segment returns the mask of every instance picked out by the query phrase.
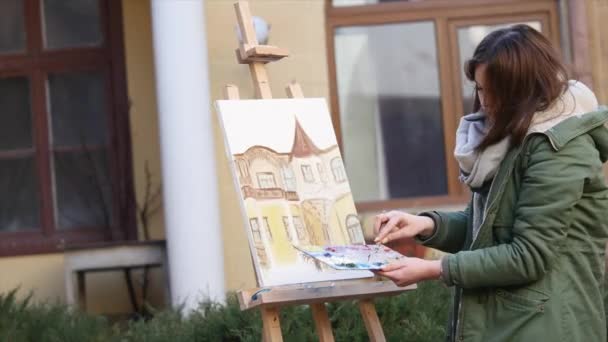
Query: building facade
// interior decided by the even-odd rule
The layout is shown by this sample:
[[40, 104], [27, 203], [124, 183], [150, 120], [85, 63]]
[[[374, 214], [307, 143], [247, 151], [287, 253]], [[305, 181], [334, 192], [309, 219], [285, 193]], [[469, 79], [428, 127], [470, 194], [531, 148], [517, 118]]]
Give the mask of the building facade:
[[[296, 78], [308, 97], [328, 97], [344, 161], [337, 161], [331, 151], [299, 157], [258, 149], [243, 157], [243, 176], [252, 186], [242, 190], [249, 195], [251, 219], [247, 228], [266, 239], [296, 239], [304, 241], [354, 241], [348, 229], [359, 223], [354, 217], [341, 217], [332, 223], [343, 228], [338, 236], [323, 236], [313, 215], [330, 215], [341, 206], [317, 200], [311, 195], [315, 189], [293, 189], [291, 178], [317, 178], [339, 183], [345, 168], [348, 173], [359, 212], [367, 217], [362, 223], [369, 237], [369, 219], [375, 211], [397, 207], [414, 211], [432, 208], [459, 208], [466, 200], [466, 193], [457, 182], [457, 169], [451, 156], [456, 121], [465, 111], [470, 93], [460, 71], [469, 44], [496, 26], [520, 22], [535, 24], [558, 46], [574, 77], [585, 82], [596, 92], [601, 103], [608, 104], [608, 34], [600, 20], [608, 15], [608, 3], [603, 0], [435, 0], [413, 1], [349, 0], [250, 0], [252, 12], [272, 24], [269, 43], [291, 50], [289, 58], [268, 67], [274, 97], [283, 97], [283, 87]], [[75, 2], [9, 0], [0, 2], [0, 104], [2, 112], [2, 137], [11, 137], [0, 144], [2, 211], [0, 218], [0, 293], [20, 286], [24, 297], [30, 289], [39, 300], [64, 299], [63, 250], [69, 244], [139, 238], [164, 239], [164, 208], [149, 215], [146, 235], [136, 218], [137, 206], [145, 201], [147, 189], [161, 185], [158, 105], [153, 36], [152, 0], [106, 0]], [[235, 61], [234, 50], [237, 46], [233, 0], [199, 0], [204, 3], [210, 91], [210, 99], [222, 99], [222, 87], [229, 82], [239, 87], [242, 99], [254, 97], [248, 69]], [[238, 203], [217, 123], [213, 122], [221, 227], [224, 238], [223, 253], [226, 289], [232, 290], [256, 285], [241, 217], [237, 215]], [[129, 311], [129, 302], [122, 274], [102, 273], [88, 277], [90, 311], [108, 313]], [[287, 251], [273, 250], [271, 245], [258, 244], [268, 263], [291, 257]], [[152, 304], [162, 304], [163, 291], [160, 272], [153, 272]], [[255, 164], [255, 154], [274, 157], [275, 164]], [[271, 204], [279, 196], [289, 201], [288, 206]], [[79, 129], [70, 129], [61, 122], [79, 123]], [[79, 3], [85, 8], [70, 8], [70, 3]]]
[[303, 256], [294, 249], [291, 245], [340, 245], [364, 242], [360, 222], [357, 216], [338, 146], [334, 145], [324, 149], [318, 148], [296, 118], [291, 151], [276, 151], [266, 146], [252, 146], [243, 153], [234, 155], [235, 164], [253, 243], [261, 267], [267, 269], [293, 264], [301, 260]]

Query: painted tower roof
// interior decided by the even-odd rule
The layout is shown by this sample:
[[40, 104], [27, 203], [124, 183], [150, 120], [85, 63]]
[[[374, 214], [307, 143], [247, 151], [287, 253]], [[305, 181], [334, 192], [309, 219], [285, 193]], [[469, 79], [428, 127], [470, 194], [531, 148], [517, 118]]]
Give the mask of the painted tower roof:
[[292, 157], [302, 158], [312, 155], [320, 154], [323, 151], [316, 146], [308, 135], [304, 130], [296, 117], [295, 126], [295, 130], [294, 139], [291, 151]]

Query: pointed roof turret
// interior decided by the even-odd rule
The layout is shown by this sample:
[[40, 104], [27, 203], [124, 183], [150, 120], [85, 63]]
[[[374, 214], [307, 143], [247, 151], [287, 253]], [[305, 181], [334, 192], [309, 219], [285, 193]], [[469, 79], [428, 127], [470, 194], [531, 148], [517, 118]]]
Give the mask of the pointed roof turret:
[[322, 151], [316, 146], [308, 135], [304, 130], [296, 117], [295, 124], [295, 128], [294, 139], [291, 152], [292, 157], [302, 158], [312, 155], [320, 154]]

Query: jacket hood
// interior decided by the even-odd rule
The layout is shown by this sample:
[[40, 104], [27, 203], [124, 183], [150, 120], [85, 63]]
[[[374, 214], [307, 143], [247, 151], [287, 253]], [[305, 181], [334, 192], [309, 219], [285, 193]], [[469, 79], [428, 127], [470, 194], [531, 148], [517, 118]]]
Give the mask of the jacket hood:
[[599, 106], [597, 98], [594, 94], [586, 85], [581, 82], [570, 80], [568, 89], [564, 93], [550, 108], [545, 111], [536, 113], [529, 130], [529, 134], [536, 133], [543, 133], [548, 137], [554, 149], [558, 150], [571, 140], [583, 134], [588, 134], [592, 139], [603, 163], [608, 160], [608, 110]]
[[587, 113], [593, 112], [598, 110], [598, 101], [595, 95], [584, 83], [573, 80], [569, 80], [567, 90], [545, 111], [535, 113], [531, 125], [529, 129], [529, 133], [543, 133], [556, 126], [566, 120], [573, 117], [580, 117]]

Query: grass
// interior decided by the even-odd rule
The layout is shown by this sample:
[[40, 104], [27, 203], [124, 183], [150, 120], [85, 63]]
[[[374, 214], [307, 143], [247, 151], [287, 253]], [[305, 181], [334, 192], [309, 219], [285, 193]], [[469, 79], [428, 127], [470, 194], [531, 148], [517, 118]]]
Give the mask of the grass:
[[[100, 341], [133, 342], [232, 341], [261, 341], [261, 320], [258, 310], [240, 311], [236, 298], [233, 294], [229, 295], [226, 305], [214, 303], [201, 303], [197, 311], [186, 317], [176, 310], [154, 311], [151, 319], [130, 321], [125, 324], [112, 324], [106, 318], [75, 311], [56, 303], [34, 303], [30, 296], [21, 300], [16, 299], [17, 289], [0, 296], [0, 341], [16, 342], [27, 341], [43, 342]], [[375, 302], [388, 341], [438, 341], [444, 339], [450, 291], [438, 283], [429, 282], [419, 285], [418, 291], [411, 291], [395, 297], [379, 298]], [[351, 302], [328, 303], [328, 309], [336, 341], [369, 341], [356, 303]], [[309, 309], [305, 306], [294, 306], [281, 309], [281, 324], [285, 341], [316, 341], [314, 326]]]

